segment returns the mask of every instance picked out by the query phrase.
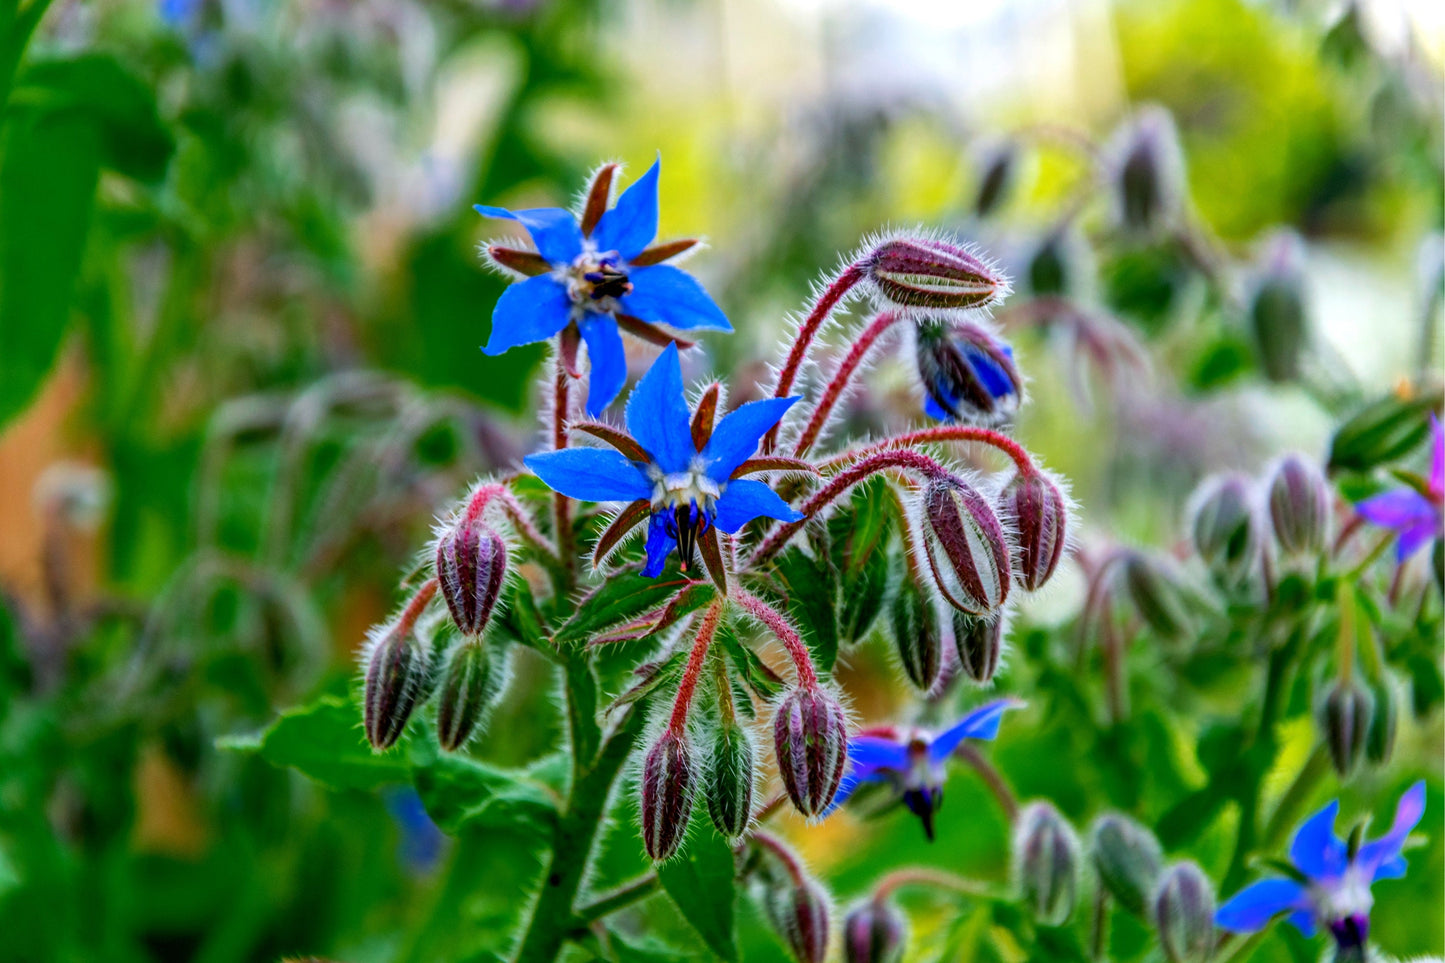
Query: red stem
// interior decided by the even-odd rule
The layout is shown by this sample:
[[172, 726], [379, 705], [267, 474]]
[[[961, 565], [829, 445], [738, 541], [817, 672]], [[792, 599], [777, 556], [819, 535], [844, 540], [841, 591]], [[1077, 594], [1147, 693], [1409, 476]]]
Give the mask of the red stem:
[[969, 425], [941, 425], [905, 433], [853, 451], [844, 452], [823, 462], [819, 468], [823, 470], [845, 466], [878, 452], [930, 443], [950, 441], [983, 443], [1004, 453], [1013, 461], [1021, 473], [1031, 473], [1037, 470], [1028, 451], [1007, 435], [994, 430]]
[[[559, 349], [556, 360], [553, 421], [553, 450], [562, 450], [568, 446], [567, 423], [570, 405], [570, 381]], [[555, 535], [558, 555], [570, 583], [575, 551], [571, 520], [570, 500], [562, 493], [554, 493], [553, 505]]]
[[[813, 340], [834, 309], [844, 297], [866, 275], [863, 266], [855, 262], [847, 267], [824, 291], [800, 326], [792, 348], [780, 372], [773, 397], [787, 397], [792, 387]], [[775, 425], [764, 438], [762, 448], [763, 454], [771, 454], [775, 448], [779, 428]]]
[[751, 840], [760, 846], [769, 850], [782, 862], [796, 885], [802, 886], [806, 883], [807, 875], [806, 871], [793, 851], [771, 834], [761, 831], [752, 833]]
[[415, 623], [437, 592], [439, 585], [437, 578], [431, 578], [422, 584], [403, 610], [396, 623], [395, 630], [400, 633], [406, 633], [410, 632]]
[[853, 376], [879, 337], [890, 327], [903, 317], [897, 312], [881, 312], [858, 336], [849, 352], [842, 361], [819, 401], [809, 422], [794, 449], [794, 457], [801, 457], [815, 442], [825, 426], [834, 408], [845, 392]]
[[709, 649], [719, 623], [722, 612], [722, 603], [719, 598], [710, 605], [703, 617], [678, 689], [669, 725], [670, 732], [677, 735], [685, 734], [688, 711]]
[[891, 872], [880, 879], [874, 890], [874, 900], [883, 901], [896, 889], [902, 886], [919, 884], [944, 887], [966, 895], [979, 896], [988, 896], [991, 890], [983, 884], [940, 870], [924, 867], [906, 867]]
[[761, 622], [779, 639], [794, 662], [798, 685], [806, 689], [816, 688], [817, 676], [808, 650], [799, 633], [784, 616], [762, 600], [740, 589], [732, 596], [748, 613]]

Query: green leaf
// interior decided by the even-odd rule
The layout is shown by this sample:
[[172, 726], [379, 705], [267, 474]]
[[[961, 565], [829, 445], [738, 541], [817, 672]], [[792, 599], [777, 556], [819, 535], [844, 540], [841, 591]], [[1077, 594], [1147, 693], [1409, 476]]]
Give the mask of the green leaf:
[[550, 655], [552, 648], [546, 633], [542, 617], [538, 610], [529, 584], [523, 578], [516, 578], [504, 593], [499, 613], [493, 621], [504, 634], [512, 640]]
[[1424, 439], [1428, 432], [1427, 413], [1439, 404], [1439, 395], [1403, 399], [1391, 394], [1367, 405], [1339, 428], [1332, 440], [1328, 466], [1331, 471], [1363, 472], [1405, 456]]
[[574, 615], [558, 629], [554, 640], [559, 647], [586, 642], [608, 629], [635, 619], [646, 613], [662, 608], [681, 588], [690, 583], [684, 581], [647, 578], [633, 571], [612, 576], [580, 602]]
[[728, 842], [710, 829], [696, 828], [677, 857], [658, 866], [658, 875], [663, 888], [679, 909], [683, 918], [695, 929], [709, 948], [724, 961], [736, 961], [738, 956], [735, 926], [736, 897], [734, 855]]
[[788, 550], [776, 559], [775, 568], [787, 598], [787, 608], [804, 635], [819, 670], [828, 673], [836, 661], [839, 643], [835, 602], [836, 585], [831, 566], [808, 557], [797, 547]]
[[371, 790], [387, 784], [410, 781], [410, 767], [404, 752], [374, 753], [365, 740], [362, 730], [360, 710], [352, 702], [330, 695], [307, 706], [285, 712], [263, 732], [254, 736], [217, 739], [218, 748], [257, 753], [274, 766], [296, 768], [311, 778], [335, 789]]
[[716, 640], [728, 654], [736, 671], [747, 686], [764, 699], [769, 699], [781, 692], [784, 687], [784, 682], [761, 658], [758, 654], [742, 642], [731, 625], [725, 624], [718, 628]]
[[436, 751], [428, 742], [425, 750], [419, 746], [415, 753], [414, 784], [431, 818], [445, 831], [452, 834], [480, 828], [537, 833], [549, 832], [557, 817], [557, 796], [554, 789], [522, 772], [503, 769], [461, 756]]

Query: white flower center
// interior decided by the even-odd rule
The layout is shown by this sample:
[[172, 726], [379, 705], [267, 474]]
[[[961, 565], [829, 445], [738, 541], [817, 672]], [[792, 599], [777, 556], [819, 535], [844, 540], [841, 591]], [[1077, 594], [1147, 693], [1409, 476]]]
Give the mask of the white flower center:
[[1368, 916], [1373, 904], [1373, 899], [1370, 889], [1370, 880], [1359, 867], [1351, 864], [1340, 877], [1323, 881], [1310, 888], [1310, 898], [1318, 917], [1327, 922], [1340, 920], [1355, 916]]
[[577, 314], [588, 310], [611, 314], [618, 308], [617, 299], [631, 292], [632, 286], [624, 264], [616, 251], [598, 252], [595, 243], [589, 240], [585, 242], [582, 253], [569, 265], [557, 268], [553, 276], [566, 287]]

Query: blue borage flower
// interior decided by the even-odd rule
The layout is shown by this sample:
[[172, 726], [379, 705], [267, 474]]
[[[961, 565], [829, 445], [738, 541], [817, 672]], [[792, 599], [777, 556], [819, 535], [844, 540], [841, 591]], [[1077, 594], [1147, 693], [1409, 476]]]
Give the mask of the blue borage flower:
[[579, 338], [587, 345], [591, 366], [587, 411], [595, 417], [617, 397], [626, 379], [626, 358], [618, 327], [655, 344], [673, 343], [673, 337], [651, 325], [664, 324], [679, 330], [705, 329], [731, 331], [730, 323], [698, 282], [680, 269], [664, 262], [691, 248], [697, 241], [689, 240], [650, 247], [658, 227], [658, 162], [624, 192], [610, 210], [606, 206], [616, 165], [605, 165], [594, 179], [582, 217], [557, 207], [515, 211], [479, 205], [474, 208], [485, 217], [513, 220], [526, 228], [536, 248], [535, 253], [494, 245], [487, 249], [492, 261], [527, 278], [509, 287], [495, 305], [491, 335], [483, 351], [496, 356], [516, 346], [543, 341], [561, 333], [562, 361], [571, 375], [577, 377], [576, 356]]
[[1333, 829], [1340, 804], [1336, 799], [1306, 821], [1295, 834], [1290, 847], [1291, 878], [1267, 878], [1247, 887], [1218, 909], [1215, 924], [1234, 933], [1251, 933], [1264, 928], [1277, 913], [1289, 912], [1289, 921], [1308, 937], [1320, 927], [1328, 928], [1342, 949], [1362, 948], [1367, 936], [1369, 912], [1373, 902], [1370, 887], [1375, 881], [1404, 877], [1407, 863], [1400, 853], [1407, 838], [1422, 817], [1425, 804], [1425, 783], [1421, 781], [1411, 786], [1399, 800], [1391, 829], [1381, 838], [1361, 844], [1358, 834], [1347, 843], [1336, 836]]
[[761, 438], [798, 399], [774, 398], [746, 403], [725, 416], [713, 430], [712, 413], [717, 398], [699, 406], [698, 417], [691, 418], [684, 392], [677, 346], [671, 343], [633, 389], [626, 407], [627, 434], [596, 422], [577, 426], [609, 442], [617, 451], [589, 448], [571, 448], [531, 455], [523, 460], [549, 487], [567, 496], [588, 501], [631, 501], [600, 539], [593, 560], [599, 559], [645, 516], [649, 518], [644, 575], [659, 576], [671, 551], [678, 548], [684, 573], [691, 564], [695, 547], [700, 548], [714, 581], [726, 586], [716, 529], [733, 534], [758, 516], [793, 522], [803, 518], [764, 483], [739, 477], [750, 472], [782, 468], [787, 459], [751, 459]]
[[1404, 562], [1424, 546], [1441, 536], [1445, 521], [1445, 430], [1432, 412], [1430, 416], [1432, 451], [1429, 477], [1419, 482], [1416, 487], [1393, 489], [1361, 501], [1355, 508], [1360, 516], [1379, 526], [1395, 530], [1398, 534], [1396, 552], [1398, 561]]
[[848, 741], [848, 768], [828, 813], [844, 803], [865, 783], [889, 784], [900, 794], [902, 802], [921, 819], [927, 839], [934, 839], [933, 816], [941, 804], [946, 762], [965, 739], [991, 740], [995, 738], [1004, 712], [1022, 705], [1018, 700], [1006, 698], [990, 702], [972, 711], [951, 727], [937, 734], [911, 727], [877, 727], [864, 730]]
[[979, 325], [968, 323], [950, 325], [939, 321], [919, 323], [917, 335], [917, 356], [918, 368], [925, 394], [924, 412], [936, 420], [991, 425], [1007, 421], [1016, 413], [1022, 398], [1022, 379], [1014, 363], [1012, 348]]

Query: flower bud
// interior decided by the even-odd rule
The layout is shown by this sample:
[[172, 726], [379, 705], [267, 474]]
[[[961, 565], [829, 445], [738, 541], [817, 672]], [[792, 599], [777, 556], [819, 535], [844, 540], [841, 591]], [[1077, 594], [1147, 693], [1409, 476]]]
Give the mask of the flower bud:
[[412, 713], [428, 692], [429, 655], [410, 623], [399, 621], [380, 629], [374, 634], [367, 659], [363, 696], [364, 728], [368, 741], [376, 751], [389, 749], [399, 740]]
[[796, 880], [789, 879], [778, 882], [771, 888], [764, 905], [768, 918], [798, 963], [823, 963], [826, 957], [829, 934], [829, 896], [820, 883], [808, 876]]
[[922, 498], [922, 532], [926, 555], [938, 588], [952, 606], [964, 612], [979, 614], [996, 611], [1007, 598], [1011, 576], [1011, 548], [998, 517], [986, 499], [971, 486], [958, 478], [931, 481]]
[[1018, 147], [1013, 141], [1006, 141], [991, 146], [982, 159], [982, 169], [974, 206], [975, 213], [981, 219], [987, 218], [998, 209], [1007, 198], [1016, 179], [1018, 164]]
[[706, 803], [714, 825], [725, 837], [734, 838], [742, 835], [751, 820], [754, 789], [754, 748], [746, 731], [734, 721], [729, 720], [722, 723], [717, 729], [706, 780]]
[[438, 692], [437, 719], [438, 741], [444, 749], [455, 751], [463, 746], [477, 729], [487, 711], [493, 703], [501, 688], [501, 674], [479, 640], [468, 640], [455, 645], [449, 655]]
[[1182, 862], [1173, 865], [1164, 873], [1153, 902], [1153, 918], [1161, 947], [1169, 963], [1207, 963], [1213, 956], [1215, 948], [1214, 918], [1216, 905], [1212, 884], [1196, 863]]
[[1269, 509], [1272, 528], [1276, 543], [1285, 553], [1295, 555], [1316, 555], [1323, 551], [1328, 535], [1330, 499], [1330, 487], [1314, 463], [1292, 453], [1278, 463], [1269, 482]]
[[1329, 471], [1366, 472], [1380, 465], [1398, 460], [1414, 449], [1429, 433], [1428, 413], [1436, 402], [1426, 397], [1403, 398], [1392, 393], [1369, 404], [1344, 423], [1336, 432], [1332, 441], [1328, 464]]
[[1399, 700], [1387, 679], [1383, 678], [1370, 685], [1374, 709], [1366, 738], [1366, 757], [1373, 764], [1380, 765], [1388, 762], [1392, 754], [1398, 727], [1399, 709]]
[[1018, 545], [1016, 578], [1022, 587], [1030, 591], [1036, 591], [1051, 578], [1062, 556], [1067, 540], [1068, 507], [1061, 488], [1051, 477], [1039, 470], [1015, 475], [1000, 495], [1000, 508], [1005, 517], [1011, 518]]
[[891, 902], [884, 899], [868, 899], [858, 903], [846, 913], [843, 926], [844, 956], [846, 963], [901, 963], [906, 945], [906, 920], [901, 911]]
[[955, 309], [980, 308], [1002, 299], [1009, 291], [1008, 279], [991, 264], [957, 243], [920, 237], [902, 237], [881, 242], [866, 258], [864, 264], [867, 276], [882, 297], [900, 308]]
[[1091, 834], [1090, 847], [1093, 864], [1101, 882], [1122, 907], [1137, 916], [1143, 916], [1148, 912], [1150, 897], [1155, 891], [1162, 867], [1162, 854], [1158, 841], [1149, 830], [1126, 816], [1106, 814], [1095, 821]]
[[1227, 584], [1236, 584], [1242, 581], [1252, 569], [1260, 547], [1258, 519], [1251, 503], [1251, 486], [1248, 479], [1236, 473], [1207, 480], [1193, 498], [1191, 535], [1196, 552], [1214, 574]]
[[1017, 411], [1022, 397], [1022, 379], [1013, 361], [1012, 349], [980, 325], [965, 323], [950, 325], [937, 320], [925, 320], [917, 325], [916, 357], [919, 374], [926, 396], [926, 410], [932, 417], [985, 426], [1007, 422]]
[[975, 683], [986, 684], [992, 680], [997, 670], [1002, 653], [1005, 622], [1002, 612], [979, 616], [955, 611], [953, 619], [954, 640], [963, 673]]
[[1272, 242], [1267, 265], [1255, 283], [1248, 305], [1250, 327], [1262, 371], [1269, 380], [1277, 382], [1293, 381], [1299, 377], [1301, 359], [1309, 334], [1305, 300], [1302, 261], [1302, 242], [1297, 235], [1287, 231]]
[[1178, 202], [1182, 179], [1182, 164], [1175, 126], [1171, 115], [1162, 107], [1152, 106], [1142, 109], [1123, 134], [1119, 162], [1114, 183], [1120, 220], [1130, 230], [1147, 233], [1159, 228], [1171, 217]]
[[507, 569], [508, 554], [505, 542], [495, 531], [463, 516], [452, 528], [440, 537], [437, 543], [435, 566], [440, 588], [456, 626], [465, 636], [478, 637], [483, 632], [500, 595]]
[[1045, 236], [1032, 253], [1025, 273], [1029, 292], [1037, 297], [1059, 296], [1067, 294], [1077, 285], [1078, 261], [1077, 247], [1063, 232], [1055, 231]]
[[1326, 695], [1320, 713], [1320, 722], [1336, 772], [1342, 777], [1348, 777], [1355, 769], [1364, 753], [1368, 733], [1373, 715], [1373, 700], [1369, 691], [1353, 680], [1340, 680], [1334, 684]]
[[932, 599], [910, 578], [904, 576], [890, 607], [890, 620], [899, 660], [910, 681], [921, 691], [928, 692], [937, 681], [941, 670], [943, 645], [940, 621]]
[[646, 754], [641, 782], [641, 816], [643, 840], [648, 857], [656, 861], [666, 860], [675, 854], [684, 838], [691, 811], [694, 775], [691, 747], [685, 735], [667, 729]]
[[1016, 821], [1012, 846], [1013, 873], [1024, 899], [1040, 922], [1046, 925], [1060, 926], [1070, 918], [1076, 904], [1081, 862], [1080, 844], [1072, 828], [1050, 803], [1034, 802], [1025, 807]]
[[800, 812], [809, 817], [819, 815], [831, 804], [840, 783], [847, 761], [847, 728], [845, 714], [837, 699], [825, 690], [815, 685], [795, 688], [784, 696], [777, 708], [774, 719], [775, 752], [780, 774], [791, 801]]
[[1165, 640], [1177, 641], [1188, 637], [1192, 632], [1193, 620], [1186, 604], [1185, 590], [1172, 566], [1163, 559], [1131, 551], [1122, 561], [1123, 584], [1138, 614], [1155, 633]]

